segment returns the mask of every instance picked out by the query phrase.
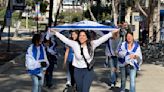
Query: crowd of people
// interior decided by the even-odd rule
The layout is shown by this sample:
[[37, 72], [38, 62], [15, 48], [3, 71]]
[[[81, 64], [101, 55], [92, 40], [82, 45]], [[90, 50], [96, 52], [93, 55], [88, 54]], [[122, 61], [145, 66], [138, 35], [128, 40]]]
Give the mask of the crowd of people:
[[135, 80], [137, 71], [140, 70], [140, 66], [142, 63], [142, 56], [140, 46], [138, 42], [134, 40], [133, 35], [133, 33], [129, 31], [123, 34], [119, 29], [113, 31], [108, 33], [97, 39], [93, 39], [88, 31], [82, 30], [70, 31], [70, 37], [68, 38], [59, 32], [50, 28], [49, 28], [45, 35], [43, 37], [39, 34], [34, 34], [33, 38], [32, 39], [32, 43], [27, 50], [26, 57], [26, 66], [27, 70], [31, 77], [33, 86], [32, 87], [32, 92], [41, 92], [41, 89], [44, 83], [46, 87], [51, 88], [53, 84], [52, 82], [54, 65], [57, 64], [57, 51], [56, 49], [57, 43], [54, 38], [54, 36], [58, 38], [64, 43], [66, 44], [65, 47], [65, 51], [63, 68], [67, 68], [67, 74], [66, 72], [67, 80], [66, 85], [72, 87], [74, 92], [89, 92], [92, 82], [94, 78], [94, 68], [93, 64], [95, 61], [93, 60], [94, 56], [94, 53], [95, 49], [103, 43], [107, 44], [106, 45], [105, 53], [106, 57], [105, 65], [108, 65], [110, 69], [110, 82], [112, 88], [116, 86], [117, 80], [117, 73], [120, 72], [121, 77], [121, 81], [120, 92], [125, 92], [126, 83], [127, 75], [131, 76], [130, 77], [130, 91], [128, 92], [136, 92], [135, 87]]

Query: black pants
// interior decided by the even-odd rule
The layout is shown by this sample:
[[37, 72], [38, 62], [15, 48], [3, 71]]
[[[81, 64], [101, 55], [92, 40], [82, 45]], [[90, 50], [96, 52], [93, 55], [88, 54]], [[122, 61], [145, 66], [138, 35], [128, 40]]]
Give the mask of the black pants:
[[46, 87], [47, 86], [49, 87], [52, 86], [53, 73], [54, 67], [54, 63], [55, 65], [57, 61], [56, 56], [52, 56], [52, 55], [48, 57], [49, 62], [49, 66], [46, 71], [45, 78]]
[[69, 70], [71, 78], [71, 84], [73, 87], [75, 83], [74, 74], [74, 65], [73, 67], [72, 62], [69, 62]]

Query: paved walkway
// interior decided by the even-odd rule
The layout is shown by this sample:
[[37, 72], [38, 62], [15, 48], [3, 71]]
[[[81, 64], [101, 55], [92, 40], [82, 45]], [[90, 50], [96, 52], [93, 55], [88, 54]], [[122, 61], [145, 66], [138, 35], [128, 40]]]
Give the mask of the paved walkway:
[[[0, 92], [30, 92], [31, 86], [31, 80], [27, 73], [26, 73], [24, 65], [24, 60], [25, 59], [21, 58], [10, 68], [0, 75]], [[140, 71], [136, 81], [136, 92], [164, 92], [163, 88], [164, 86], [164, 67], [158, 65], [144, 64], [142, 66], [142, 70]], [[100, 56], [98, 55], [97, 54], [96, 59], [97, 60], [95, 70], [96, 76], [91, 88], [90, 92], [119, 92], [120, 80], [118, 80], [118, 83], [116, 88], [112, 90], [110, 90], [110, 86], [108, 86], [108, 78], [107, 78], [109, 70], [104, 68], [103, 67], [104, 56]], [[60, 63], [57, 69], [54, 70], [54, 76], [53, 74], [54, 80], [54, 87], [50, 88], [52, 89], [43, 88], [45, 92], [62, 92], [65, 86], [66, 80], [65, 72], [64, 71], [61, 67], [62, 67], [61, 64], [62, 59], [59, 59]], [[127, 89], [129, 89], [129, 84], [127, 81]]]
[[[15, 61], [9, 69], [7, 69], [2, 73], [0, 73], [0, 92], [31, 92], [31, 80], [29, 76], [26, 72], [24, 64], [24, 57], [21, 57]], [[136, 82], [136, 92], [164, 92], [163, 88], [164, 86], [164, 67], [163, 67], [159, 65], [148, 64], [144, 64], [142, 65], [142, 69], [139, 73]], [[110, 86], [108, 85], [109, 81], [108, 79], [109, 69], [103, 67], [103, 64], [105, 60], [104, 54], [104, 50], [103, 50], [99, 48], [96, 50], [95, 59], [96, 59], [95, 70], [96, 76], [92, 84], [90, 92], [119, 92], [120, 82], [120, 80], [119, 79], [115, 89], [110, 89]], [[61, 57], [58, 61], [58, 68], [54, 69], [54, 73], [53, 78], [54, 86], [50, 89], [43, 87], [43, 92], [63, 92], [64, 87], [65, 89], [66, 77], [65, 70], [62, 69], [62, 65], [63, 59], [61, 58], [64, 56], [61, 56]], [[129, 86], [129, 82], [127, 82], [127, 92], [128, 92]], [[2, 69], [2, 66], [0, 66], [0, 69]]]

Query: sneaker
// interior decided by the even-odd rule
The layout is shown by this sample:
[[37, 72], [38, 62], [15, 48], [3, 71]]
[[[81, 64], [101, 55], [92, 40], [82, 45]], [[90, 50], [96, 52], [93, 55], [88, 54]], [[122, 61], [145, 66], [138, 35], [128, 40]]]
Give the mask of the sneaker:
[[111, 84], [111, 88], [115, 87], [115, 85], [113, 84]]
[[54, 64], [54, 69], [57, 69], [58, 68], [57, 64]]
[[70, 81], [67, 81], [66, 86], [68, 87], [72, 86], [71, 85]]
[[104, 62], [104, 68], [108, 68], [108, 66], [107, 62]]

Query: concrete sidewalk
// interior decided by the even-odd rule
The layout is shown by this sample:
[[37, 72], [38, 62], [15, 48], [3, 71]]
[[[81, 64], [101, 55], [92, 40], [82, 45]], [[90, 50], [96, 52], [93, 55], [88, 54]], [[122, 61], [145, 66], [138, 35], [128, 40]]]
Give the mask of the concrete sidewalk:
[[[25, 62], [24, 57], [23, 55], [12, 62], [9, 63], [10, 67], [9, 65], [8, 69], [5, 67], [3, 67], [3, 72], [4, 73], [0, 73], [0, 92], [31, 92], [31, 90], [32, 84], [30, 76], [26, 73], [24, 62]], [[147, 64], [143, 64], [141, 68], [142, 70], [140, 71], [138, 76], [136, 80], [136, 92], [164, 92], [163, 88], [164, 86], [164, 67], [163, 67], [159, 65]], [[119, 78], [117, 83], [116, 88], [112, 89], [111, 90], [109, 84], [108, 86], [109, 81], [108, 77], [109, 73], [109, 69], [103, 67], [105, 66], [103, 66], [105, 59], [104, 50], [102, 49], [103, 47], [96, 49], [95, 58], [96, 59], [95, 70], [96, 76], [93, 82], [91, 87], [90, 92], [119, 92], [120, 82]], [[65, 89], [66, 77], [65, 70], [62, 69], [63, 56], [61, 56], [58, 61], [58, 68], [54, 69], [54, 73], [53, 78], [54, 86], [50, 89], [43, 87], [43, 92], [63, 92], [64, 87]], [[127, 92], [128, 92], [129, 86], [129, 82], [127, 82]], [[25, 42], [27, 45], [28, 40], [27, 42]], [[0, 66], [1, 69], [2, 67], [2, 66]]]
[[[31, 88], [31, 80], [28, 74], [26, 73], [24, 65], [24, 58], [23, 58], [20, 60], [15, 62], [15, 64], [2, 74], [0, 74], [0, 92], [30, 92]], [[164, 84], [164, 67], [159, 66], [155, 65], [147, 64], [143, 64], [142, 66], [142, 70], [140, 71], [136, 81], [136, 92], [164, 92], [163, 88]], [[109, 87], [107, 83], [108, 81], [108, 76], [109, 70], [104, 68], [103, 67], [103, 63], [104, 57], [98, 56], [100, 57], [96, 57], [96, 61], [97, 60], [95, 69], [96, 77], [92, 85], [90, 92], [119, 92], [120, 80], [119, 80], [116, 88], [112, 90], [110, 90], [110, 85]], [[54, 87], [50, 89], [44, 88], [43, 89], [44, 92], [63, 92], [64, 87], [65, 89], [66, 78], [65, 73], [63, 69], [61, 69], [61, 62], [60, 63], [57, 69], [54, 70], [54, 76], [53, 74], [54, 82]], [[127, 89], [129, 89], [129, 84], [127, 81]], [[61, 59], [58, 61], [62, 61], [62, 59]]]

